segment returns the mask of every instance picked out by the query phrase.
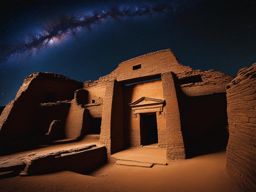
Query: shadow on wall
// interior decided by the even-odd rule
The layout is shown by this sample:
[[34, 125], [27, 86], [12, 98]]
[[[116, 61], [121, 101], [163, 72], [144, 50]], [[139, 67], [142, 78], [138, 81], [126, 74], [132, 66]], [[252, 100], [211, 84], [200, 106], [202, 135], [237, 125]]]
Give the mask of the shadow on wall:
[[101, 124], [101, 122], [102, 118], [100, 117], [93, 117], [88, 111], [85, 118], [84, 116], [84, 118], [86, 122], [85, 122], [83, 127], [85, 127], [83, 132], [85, 133], [81, 135], [90, 134], [100, 134]]
[[[59, 126], [58, 134], [54, 134], [57, 135], [51, 140], [64, 139], [65, 134], [64, 133], [64, 124], [70, 107], [70, 103], [68, 102], [60, 102], [58, 103], [41, 104], [40, 109], [37, 116], [38, 128], [34, 130], [36, 131], [33, 133], [39, 137], [37, 138], [43, 137], [48, 131], [49, 133], [49, 127], [51, 124], [52, 123], [57, 120], [60, 122], [61, 126]], [[55, 131], [56, 133], [56, 128]]]
[[227, 144], [228, 138], [227, 123], [226, 100], [226, 93], [220, 93], [216, 94], [201, 96], [196, 96], [192, 97], [186, 95], [179, 90], [178, 92], [180, 100], [179, 101], [180, 105], [181, 119], [184, 143], [186, 152], [186, 157], [190, 158], [198, 155], [205, 154], [222, 150], [225, 150]]

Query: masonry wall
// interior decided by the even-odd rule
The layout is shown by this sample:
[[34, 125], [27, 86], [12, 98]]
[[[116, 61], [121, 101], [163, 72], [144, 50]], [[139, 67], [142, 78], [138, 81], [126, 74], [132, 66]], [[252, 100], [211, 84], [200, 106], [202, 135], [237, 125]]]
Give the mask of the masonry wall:
[[86, 83], [85, 81], [84, 85], [84, 89], [88, 92], [88, 99], [87, 103], [86, 108], [88, 111], [86, 118], [85, 127], [86, 125], [86, 132], [89, 134], [98, 134], [100, 133], [102, 116], [103, 104], [103, 98], [105, 97], [106, 87], [106, 82], [99, 82], [95, 81], [97, 82]]
[[165, 113], [166, 123], [167, 146], [167, 158], [171, 160], [182, 159], [186, 158], [185, 153], [183, 137], [181, 120], [180, 107], [180, 103], [178, 99], [177, 86], [177, 80], [176, 75], [171, 72], [168, 73], [165, 73], [161, 75], [162, 82], [163, 86], [163, 94], [166, 101]]
[[119, 64], [117, 68], [112, 72], [110, 74], [100, 78], [101, 80], [108, 79], [115, 79], [118, 81], [122, 81], [135, 78], [147, 76], [151, 76], [156, 74], [160, 74], [165, 72], [172, 71], [175, 73], [183, 72], [193, 70], [189, 67], [185, 66], [179, 64], [176, 58], [169, 48], [168, 49], [162, 50], [142, 55], [125, 61]]
[[88, 91], [88, 99], [87, 103], [89, 104], [94, 102], [95, 103], [101, 103], [103, 102], [103, 98], [105, 94], [106, 88], [106, 83], [104, 82], [102, 83], [94, 83], [96, 84], [90, 83], [92, 84], [88, 83], [84, 83], [84, 89]]
[[[142, 83], [125, 87], [125, 106], [126, 116], [125, 114], [127, 124], [126, 125], [125, 131], [126, 139], [126, 145], [129, 146], [137, 146], [141, 145], [140, 136], [140, 116], [139, 114], [135, 115], [133, 114], [129, 105], [131, 103], [141, 98], [142, 97], [146, 97], [158, 99], [164, 99], [163, 96], [163, 92], [161, 79], [156, 81]], [[156, 113], [157, 122], [158, 134], [158, 141], [159, 145], [163, 146], [167, 145], [166, 144], [165, 118], [164, 113], [160, 114]]]
[[227, 87], [227, 100], [228, 112], [229, 134], [229, 140], [227, 150], [227, 168], [228, 172], [234, 180], [238, 183], [241, 188], [241, 191], [256, 191], [256, 66], [255, 64], [250, 67], [240, 70], [237, 76]]
[[233, 78], [230, 76], [218, 71], [211, 70], [205, 71], [198, 70], [194, 70], [192, 71], [178, 74], [178, 81], [180, 85], [182, 92], [186, 95], [191, 97], [207, 95], [222, 93], [226, 93], [226, 86]]
[[33, 143], [38, 143], [38, 139], [34, 136], [34, 132], [38, 125], [37, 118], [40, 112], [40, 103], [53, 102], [67, 100], [71, 100], [74, 96], [74, 91], [82, 87], [82, 83], [69, 79], [63, 76], [50, 73], [34, 73], [25, 79], [16, 96], [14, 100], [9, 103], [5, 108], [0, 117], [0, 151], [5, 152], [9, 152], [12, 150], [19, 150], [19, 148], [25, 148], [30, 147]]
[[177, 84], [179, 85], [176, 90], [178, 95], [181, 117], [182, 130], [184, 141], [186, 156], [187, 158], [202, 154], [209, 153], [216, 151], [225, 150], [228, 138], [227, 127], [226, 97], [226, 86], [233, 78], [220, 72], [212, 70], [205, 71], [197, 70], [192, 71], [178, 74]]

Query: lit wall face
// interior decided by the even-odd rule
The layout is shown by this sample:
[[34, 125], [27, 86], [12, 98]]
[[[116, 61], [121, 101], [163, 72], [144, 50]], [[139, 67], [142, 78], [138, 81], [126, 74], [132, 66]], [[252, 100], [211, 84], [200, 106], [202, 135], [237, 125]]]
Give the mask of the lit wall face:
[[[143, 83], [130, 86], [125, 88], [125, 106], [126, 112], [125, 114], [127, 123], [126, 126], [126, 135], [128, 142], [129, 146], [137, 146], [141, 145], [141, 114], [134, 114], [129, 104], [140, 99], [140, 98], [145, 97], [157, 99], [164, 99], [163, 96], [162, 80], [158, 80], [156, 81]], [[165, 122], [164, 107], [162, 113], [153, 110], [153, 114], [154, 112], [156, 116], [156, 122], [158, 138], [158, 144], [162, 146], [166, 145]], [[152, 109], [149, 109], [148, 112], [152, 113]], [[142, 101], [143, 104], [148, 102], [146, 101]], [[146, 111], [143, 112], [147, 112], [147, 110]]]
[[128, 93], [129, 91], [130, 99], [127, 101], [131, 103], [141, 98], [142, 97], [147, 97], [159, 99], [163, 99], [163, 95], [162, 82], [160, 80], [156, 81], [139, 84], [134, 85], [128, 88]]
[[99, 84], [101, 85], [91, 86], [93, 87], [88, 87], [84, 88], [88, 91], [88, 103], [91, 103], [98, 102], [104, 98], [105, 93], [106, 89], [104, 84]]
[[172, 71], [175, 73], [179, 73], [192, 70], [190, 67], [184, 66], [178, 63], [178, 62], [173, 53], [168, 49], [164, 50], [163, 50], [139, 56], [123, 62], [119, 64], [117, 68], [114, 70], [108, 75], [102, 78], [114, 78], [118, 81], [123, 81], [142, 77], [151, 76], [167, 72]]

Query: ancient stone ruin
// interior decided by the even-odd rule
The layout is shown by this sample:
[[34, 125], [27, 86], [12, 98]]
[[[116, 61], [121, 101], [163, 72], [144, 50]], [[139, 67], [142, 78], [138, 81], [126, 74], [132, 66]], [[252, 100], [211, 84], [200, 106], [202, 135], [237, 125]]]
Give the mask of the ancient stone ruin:
[[[228, 150], [228, 168], [231, 175], [238, 180], [242, 177], [241, 183], [245, 185], [249, 182], [248, 188], [255, 187], [255, 170], [250, 170], [248, 166], [255, 166], [255, 102], [256, 96], [255, 66], [241, 70], [237, 78], [232, 81], [232, 77], [217, 71], [211, 70], [206, 71], [194, 70], [190, 67], [181, 65], [170, 50], [166, 49], [136, 57], [121, 63], [109, 74], [94, 81], [77, 82], [60, 75], [49, 73], [34, 73], [25, 79], [14, 100], [5, 107], [0, 117], [0, 153], [6, 154], [52, 144], [75, 142], [82, 140], [92, 139], [99, 148], [98, 159], [104, 159], [96, 164], [101, 164], [105, 162], [104, 155], [111, 160], [113, 154], [132, 147], [153, 146], [164, 150], [166, 159], [171, 160], [182, 159], [226, 149], [229, 133], [230, 135]], [[64, 162], [59, 169], [66, 165], [68, 161], [72, 161], [74, 166], [79, 162], [72, 157], [73, 153], [83, 159], [82, 154], [87, 154], [89, 148], [88, 146], [80, 150], [68, 149], [61, 155], [59, 151], [46, 155], [36, 156], [34, 163], [20, 163], [20, 169], [31, 170], [36, 170], [36, 162], [43, 162], [48, 161], [50, 155], [55, 168], [59, 162]], [[90, 154], [94, 154], [98, 149], [92, 148]], [[96, 157], [92, 155], [90, 162]], [[227, 100], [226, 97], [226, 85], [227, 87]], [[88, 165], [93, 167], [93, 163]]]
[[[45, 142], [44, 140], [55, 139], [60, 139], [64, 136], [63, 127], [72, 103], [71, 101], [74, 96], [75, 91], [83, 87], [83, 83], [68, 79], [66, 77], [59, 75], [47, 73], [35, 73], [25, 79], [14, 100], [9, 103], [2, 112], [0, 119], [0, 147], [2, 153], [7, 153], [12, 151], [25, 149], [29, 147], [37, 146]], [[62, 122], [63, 126], [61, 127]]]
[[239, 71], [237, 76], [227, 87], [227, 103], [229, 130], [229, 140], [227, 150], [227, 168], [229, 172], [244, 191], [256, 191], [256, 66], [255, 64], [248, 68], [244, 68]]
[[171, 159], [180, 159], [198, 154], [205, 153], [225, 148], [227, 140], [227, 130], [225, 86], [232, 78], [217, 71], [205, 71], [193, 70], [189, 67], [180, 65], [170, 50], [163, 50], [137, 57], [121, 63], [114, 71], [96, 81], [81, 83], [52, 73], [36, 73], [29, 76], [24, 82], [13, 101], [7, 105], [2, 114], [0, 122], [1, 151], [5, 153], [13, 150], [17, 150], [17, 146], [26, 148], [28, 146], [60, 140], [77, 139], [87, 134], [98, 134], [100, 142], [106, 146], [110, 154], [114, 153], [128, 147], [133, 147], [144, 145], [156, 144], [160, 147], [167, 149], [167, 156]]

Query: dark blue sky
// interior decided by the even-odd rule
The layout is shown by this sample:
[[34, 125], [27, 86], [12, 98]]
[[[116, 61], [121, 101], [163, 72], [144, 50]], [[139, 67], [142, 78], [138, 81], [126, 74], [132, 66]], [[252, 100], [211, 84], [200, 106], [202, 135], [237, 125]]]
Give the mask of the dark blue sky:
[[[95, 79], [112, 71], [119, 62], [144, 53], [161, 49], [171, 48], [182, 64], [191, 66], [196, 69], [217, 69], [233, 76], [239, 68], [252, 64], [256, 59], [256, 4], [254, 0], [189, 0], [131, 1], [99, 1], [35, 0], [10, 0], [0, 3], [0, 15], [1, 19], [0, 38], [0, 105], [6, 105], [15, 95], [24, 78], [33, 72], [53, 72], [62, 74], [81, 81]], [[99, 13], [108, 15], [100, 23], [97, 19], [88, 26], [77, 27], [77, 22], [80, 17], [90, 17]], [[56, 29], [61, 29], [62, 34], [55, 38], [47, 38], [47, 45], [43, 45], [30, 38], [45, 35], [47, 30], [55, 34]], [[66, 17], [76, 17], [75, 21], [70, 21]], [[127, 16], [119, 15], [121, 9]], [[64, 17], [64, 24], [59, 24]]]

